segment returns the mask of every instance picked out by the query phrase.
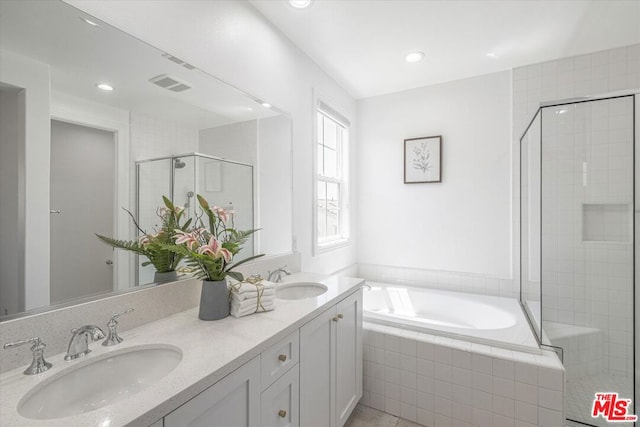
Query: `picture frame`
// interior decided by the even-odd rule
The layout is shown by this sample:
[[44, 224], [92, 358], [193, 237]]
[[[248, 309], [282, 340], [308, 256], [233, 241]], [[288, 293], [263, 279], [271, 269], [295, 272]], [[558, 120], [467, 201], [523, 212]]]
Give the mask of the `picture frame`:
[[442, 182], [442, 135], [405, 139], [404, 142], [404, 184], [425, 183], [435, 183]]

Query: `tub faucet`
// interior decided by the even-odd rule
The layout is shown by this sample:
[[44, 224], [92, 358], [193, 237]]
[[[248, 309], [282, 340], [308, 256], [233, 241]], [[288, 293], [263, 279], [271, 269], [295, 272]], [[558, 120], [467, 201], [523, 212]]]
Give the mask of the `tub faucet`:
[[284, 266], [276, 269], [276, 270], [268, 272], [268, 276], [267, 280], [272, 281], [277, 283], [281, 283], [282, 281], [282, 274], [291, 275], [290, 271], [286, 270], [286, 265]]
[[76, 329], [72, 329], [71, 333], [72, 335], [68, 347], [67, 353], [63, 360], [72, 360], [84, 356], [92, 351], [88, 348], [89, 337], [93, 341], [105, 338], [104, 333], [101, 328], [95, 325], [86, 325]]

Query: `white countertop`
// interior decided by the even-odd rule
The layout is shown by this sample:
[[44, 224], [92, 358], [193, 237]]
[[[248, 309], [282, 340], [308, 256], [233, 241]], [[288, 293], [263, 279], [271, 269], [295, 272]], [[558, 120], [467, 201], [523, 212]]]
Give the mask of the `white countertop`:
[[[0, 426], [91, 426], [110, 427], [127, 425], [136, 426], [148, 426], [169, 413], [297, 329], [304, 324], [357, 289], [363, 280], [333, 276], [329, 277], [306, 273], [298, 273], [286, 278], [285, 282], [315, 281], [328, 285], [328, 291], [319, 297], [297, 300], [277, 300], [275, 311], [238, 318], [229, 317], [216, 321], [199, 321], [197, 307], [122, 333], [123, 343], [112, 347], [102, 347], [99, 341], [89, 345], [93, 353], [84, 358], [69, 362], [63, 361], [64, 353], [44, 356], [53, 365], [51, 369], [41, 374], [29, 376], [22, 373], [30, 360], [30, 355], [25, 354], [25, 366], [0, 375]], [[180, 348], [184, 356], [176, 368], [165, 377], [148, 388], [122, 401], [84, 414], [51, 420], [35, 420], [22, 417], [17, 411], [17, 406], [21, 398], [40, 383], [74, 365], [89, 362], [97, 356], [131, 347], [151, 344], [169, 344]]]

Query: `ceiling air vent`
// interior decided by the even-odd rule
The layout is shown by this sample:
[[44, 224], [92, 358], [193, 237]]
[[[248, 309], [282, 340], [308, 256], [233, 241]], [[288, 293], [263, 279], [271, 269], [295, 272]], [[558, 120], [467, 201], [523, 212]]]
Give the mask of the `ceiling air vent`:
[[165, 89], [170, 90], [176, 92], [181, 92], [192, 88], [192, 85], [183, 80], [171, 75], [163, 74], [152, 78], [149, 81], [154, 84]]

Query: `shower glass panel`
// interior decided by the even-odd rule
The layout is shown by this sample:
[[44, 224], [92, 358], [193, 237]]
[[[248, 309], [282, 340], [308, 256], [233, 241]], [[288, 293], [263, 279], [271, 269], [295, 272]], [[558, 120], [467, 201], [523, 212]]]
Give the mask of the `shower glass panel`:
[[634, 399], [634, 167], [634, 97], [630, 95], [546, 106], [541, 107], [521, 140], [521, 161], [522, 259], [521, 302], [530, 318], [541, 344], [562, 348], [565, 371], [565, 412], [567, 419], [588, 425], [603, 426], [610, 425], [603, 417], [593, 418], [591, 414], [595, 392], [617, 392], [621, 398]]
[[[203, 215], [196, 197], [198, 193], [207, 199], [211, 206], [218, 206], [235, 212], [230, 217], [229, 222], [232, 227], [241, 230], [249, 230], [254, 228], [254, 179], [253, 166], [246, 164], [196, 153], [192, 153], [163, 158], [146, 160], [136, 162], [137, 190], [137, 205], [136, 218], [141, 229], [148, 233], [161, 227], [158, 211], [162, 204], [162, 195], [167, 196], [176, 205], [185, 208], [187, 217], [195, 220]], [[137, 265], [136, 285], [146, 284], [154, 281], [154, 266], [141, 266], [146, 259], [140, 258]], [[234, 261], [239, 261], [254, 255], [254, 237], [250, 237], [239, 253], [234, 256]]]
[[521, 230], [521, 279], [520, 296], [521, 302], [539, 342], [542, 342], [541, 309], [540, 267], [541, 248], [540, 243], [540, 154], [541, 147], [540, 128], [540, 114], [536, 114], [521, 141], [521, 190], [520, 194], [521, 200], [520, 218]]

